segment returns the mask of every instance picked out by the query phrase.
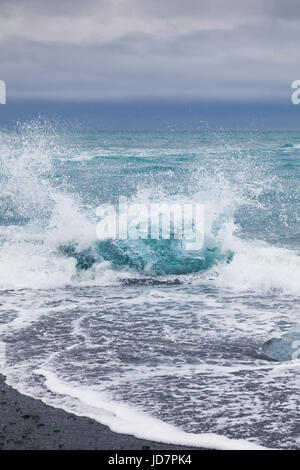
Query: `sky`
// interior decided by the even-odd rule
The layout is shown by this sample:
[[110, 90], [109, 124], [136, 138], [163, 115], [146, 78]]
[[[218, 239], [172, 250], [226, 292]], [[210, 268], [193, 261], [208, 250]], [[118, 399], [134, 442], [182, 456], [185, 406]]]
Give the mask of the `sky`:
[[300, 2], [296, 0], [253, 0], [248, 2], [237, 0], [51, 0], [0, 0], [0, 79], [7, 83], [7, 101], [44, 100], [78, 102], [88, 102], [134, 100], [157, 100], [241, 103], [245, 102], [290, 104], [291, 88], [292, 81], [300, 78], [298, 45], [300, 41]]

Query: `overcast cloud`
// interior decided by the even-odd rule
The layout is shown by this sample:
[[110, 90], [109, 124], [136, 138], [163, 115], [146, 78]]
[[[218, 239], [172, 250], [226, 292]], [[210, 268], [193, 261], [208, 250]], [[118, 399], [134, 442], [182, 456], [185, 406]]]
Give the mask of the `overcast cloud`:
[[203, 99], [258, 100], [283, 100], [289, 98], [291, 81], [300, 77], [298, 44], [300, 40], [300, 2], [296, 0], [255, 0], [246, 3], [238, 0], [56, 0], [49, 1], [32, 0], [0, 0], [0, 78], [7, 82], [8, 96], [16, 98], [41, 98], [86, 100], [137, 97], [193, 97]]

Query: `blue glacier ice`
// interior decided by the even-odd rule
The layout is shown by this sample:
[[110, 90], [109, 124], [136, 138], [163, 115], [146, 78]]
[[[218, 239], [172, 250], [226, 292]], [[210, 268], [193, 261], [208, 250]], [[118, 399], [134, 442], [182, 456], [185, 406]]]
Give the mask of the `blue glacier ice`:
[[291, 329], [286, 333], [279, 338], [273, 338], [264, 343], [262, 349], [263, 354], [269, 358], [274, 360], [281, 361], [286, 361], [300, 359], [300, 324]]

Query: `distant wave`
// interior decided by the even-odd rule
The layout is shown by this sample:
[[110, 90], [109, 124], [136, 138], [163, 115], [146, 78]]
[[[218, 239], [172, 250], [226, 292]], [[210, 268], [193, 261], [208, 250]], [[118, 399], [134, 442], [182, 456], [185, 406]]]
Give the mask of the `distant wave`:
[[291, 143], [287, 143], [283, 145], [282, 144], [282, 148], [293, 148], [294, 146], [295, 145]]

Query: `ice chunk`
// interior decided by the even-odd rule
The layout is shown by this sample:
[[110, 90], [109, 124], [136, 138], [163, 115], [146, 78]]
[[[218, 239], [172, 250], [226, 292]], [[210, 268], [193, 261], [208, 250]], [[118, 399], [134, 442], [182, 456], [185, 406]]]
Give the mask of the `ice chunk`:
[[269, 340], [265, 343], [262, 348], [262, 353], [269, 358], [279, 361], [286, 361], [300, 359], [300, 325], [297, 325], [290, 330], [286, 333], [280, 338], [273, 338]]

